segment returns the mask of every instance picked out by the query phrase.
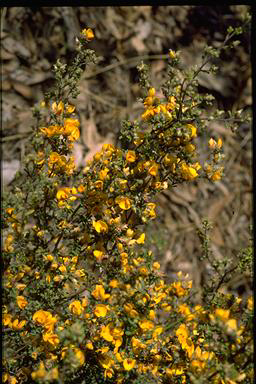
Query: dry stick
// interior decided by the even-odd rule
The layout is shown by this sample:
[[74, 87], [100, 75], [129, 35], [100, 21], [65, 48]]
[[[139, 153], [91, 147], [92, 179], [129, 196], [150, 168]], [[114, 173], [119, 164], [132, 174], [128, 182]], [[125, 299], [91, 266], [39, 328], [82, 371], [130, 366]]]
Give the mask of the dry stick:
[[1, 142], [13, 141], [14, 140], [25, 137], [33, 132], [32, 130], [29, 131], [9, 136], [8, 136], [1, 138]]
[[86, 76], [81, 79], [86, 79], [86, 80], [98, 75], [99, 74], [104, 73], [120, 66], [131, 63], [136, 62], [142, 60], [151, 60], [164, 59], [168, 59], [169, 56], [167, 54], [165, 55], [145, 55], [133, 57], [129, 59], [127, 59], [114, 63], [111, 64], [101, 69], [99, 69], [93, 73]]

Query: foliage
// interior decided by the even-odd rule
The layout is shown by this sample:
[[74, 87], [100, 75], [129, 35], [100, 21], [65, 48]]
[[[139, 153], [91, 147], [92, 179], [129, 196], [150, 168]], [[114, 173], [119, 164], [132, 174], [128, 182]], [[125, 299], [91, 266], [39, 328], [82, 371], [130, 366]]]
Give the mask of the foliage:
[[[230, 383], [252, 381], [252, 297], [245, 304], [240, 298], [215, 300], [216, 284], [209, 284], [204, 299], [204, 306], [191, 304], [192, 284], [180, 271], [176, 280], [166, 285], [158, 262], [154, 261], [152, 252], [146, 249], [144, 226], [156, 217], [155, 195], [168, 188], [203, 177], [211, 182], [220, 180], [223, 174], [222, 138], [209, 140], [209, 161], [201, 166], [199, 159], [199, 151], [194, 141], [200, 131], [206, 127], [205, 106], [212, 102], [212, 96], [197, 93], [197, 77], [200, 71], [213, 72], [217, 68], [210, 64], [211, 58], [219, 56], [221, 50], [232, 47], [232, 38], [242, 30], [229, 30], [225, 41], [219, 49], [206, 47], [201, 66], [184, 72], [179, 67], [180, 53], [171, 51], [167, 82], [163, 86], [164, 100], [160, 99], [155, 89], [150, 87], [146, 64], [138, 66], [145, 110], [141, 117], [143, 121], [124, 121], [120, 135], [121, 149], [106, 143], [82, 171], [76, 169], [72, 154], [73, 144], [80, 136], [79, 123], [69, 97], [77, 97], [77, 84], [84, 66], [97, 60], [94, 51], [85, 48], [94, 35], [91, 29], [84, 29], [78, 40], [78, 54], [69, 68], [58, 62], [55, 67], [56, 86], [34, 112], [37, 121], [31, 140], [32, 147], [26, 157], [23, 171], [17, 175], [12, 191], [4, 196], [3, 209], [4, 248], [3, 253], [3, 293], [4, 367], [3, 382], [109, 383]], [[210, 257], [207, 234], [201, 233], [204, 257]], [[225, 265], [215, 265], [219, 275], [225, 275]]]

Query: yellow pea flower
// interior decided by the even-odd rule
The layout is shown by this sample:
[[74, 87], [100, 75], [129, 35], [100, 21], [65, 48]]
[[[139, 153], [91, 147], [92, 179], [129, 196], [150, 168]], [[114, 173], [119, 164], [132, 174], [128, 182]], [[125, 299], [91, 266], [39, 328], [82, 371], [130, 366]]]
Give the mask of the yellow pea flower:
[[176, 58], [176, 52], [171, 49], [169, 51], [169, 57], [172, 59]]
[[216, 170], [210, 178], [212, 181], [219, 181], [221, 179], [222, 169], [217, 169], [219, 170]]
[[190, 137], [192, 138], [197, 136], [197, 129], [194, 125], [190, 124], [188, 124], [187, 123], [186, 128], [190, 129], [191, 133], [191, 136]]
[[151, 330], [154, 328], [154, 324], [153, 322], [146, 319], [142, 320], [139, 323], [139, 325], [142, 330], [142, 331], [146, 331]]
[[127, 197], [117, 197], [115, 200], [115, 201], [119, 206], [122, 210], [129, 210], [131, 206], [131, 200]]
[[100, 300], [104, 300], [109, 298], [110, 296], [110, 294], [106, 294], [105, 291], [104, 287], [101, 285], [96, 285], [96, 287], [92, 293], [92, 295], [95, 299]]
[[11, 326], [11, 323], [12, 315], [7, 313], [4, 313], [3, 318], [3, 320], [2, 321], [4, 326]]
[[100, 220], [98, 221], [93, 221], [93, 228], [97, 231], [95, 232], [101, 233], [101, 232], [105, 233], [103, 232], [108, 232], [108, 226], [104, 221]]
[[82, 311], [83, 313], [83, 308], [81, 302], [78, 300], [74, 300], [76, 301], [71, 302], [69, 306], [69, 310], [72, 311], [70, 312], [76, 315], [81, 315]]
[[52, 111], [57, 115], [59, 115], [63, 113], [64, 109], [64, 105], [62, 101], [61, 101], [57, 104], [55, 101], [52, 105]]
[[101, 331], [100, 336], [106, 340], [107, 341], [108, 341], [112, 342], [114, 338], [113, 337], [110, 330], [110, 325], [106, 325], [108, 326], [103, 325]]
[[104, 253], [102, 251], [98, 250], [94, 250], [93, 253], [97, 260], [100, 261], [102, 260]]
[[20, 309], [23, 309], [27, 306], [28, 302], [25, 298], [26, 297], [21, 296], [17, 296], [17, 303]]
[[98, 304], [98, 306], [97, 304], [94, 310], [94, 314], [98, 317], [105, 317], [108, 311], [108, 307], [106, 305], [102, 304]]
[[136, 154], [135, 151], [128, 150], [127, 154], [126, 155], [126, 161], [129, 162], [135, 162], [136, 158]]
[[66, 108], [66, 113], [68, 114], [72, 114], [70, 113], [74, 112], [75, 108], [75, 106], [68, 104]]
[[49, 332], [47, 332], [43, 334], [43, 339], [46, 343], [47, 342], [53, 346], [57, 346], [58, 345], [60, 341], [57, 335], [53, 333]]
[[86, 39], [88, 41], [90, 41], [94, 39], [94, 34], [91, 28], [86, 29], [86, 28], [82, 30], [81, 33]]
[[135, 359], [128, 358], [123, 361], [123, 366], [126, 371], [129, 371], [135, 367], [136, 361]]

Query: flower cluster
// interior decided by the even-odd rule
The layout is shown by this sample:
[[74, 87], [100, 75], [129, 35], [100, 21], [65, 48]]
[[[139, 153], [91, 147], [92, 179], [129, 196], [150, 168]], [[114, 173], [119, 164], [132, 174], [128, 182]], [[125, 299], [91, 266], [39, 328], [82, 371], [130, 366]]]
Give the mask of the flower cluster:
[[[143, 226], [157, 217], [157, 205], [153, 198], [156, 193], [180, 183], [188, 182], [200, 177], [216, 181], [220, 179], [223, 168], [219, 165], [221, 158], [222, 141], [209, 140], [209, 146], [213, 153], [212, 165], [200, 166], [195, 140], [199, 132], [196, 123], [181, 120], [180, 113], [193, 109], [193, 105], [181, 105], [187, 98], [179, 96], [180, 88], [175, 90], [175, 95], [169, 95], [166, 102], [155, 97], [156, 91], [151, 86], [144, 99], [145, 111], [142, 116], [142, 126], [130, 122], [120, 135], [129, 142], [126, 147], [118, 148], [111, 144], [104, 144], [80, 173], [76, 168], [71, 152], [73, 142], [80, 137], [79, 120], [73, 115], [75, 108], [66, 100], [55, 100], [49, 108], [50, 119], [35, 134], [33, 140], [34, 154], [29, 155], [25, 168], [28, 180], [19, 182], [14, 196], [10, 195], [4, 214], [5, 218], [3, 293], [3, 318], [5, 351], [3, 382], [19, 383], [28, 380], [35, 382], [79, 382], [83, 380], [113, 383], [132, 383], [138, 379], [164, 383], [216, 382], [226, 384], [250, 376], [251, 330], [252, 298], [249, 298], [242, 317], [240, 312], [242, 303], [237, 300], [228, 309], [211, 305], [194, 305], [191, 301], [192, 282], [179, 272], [176, 280], [166, 284], [160, 271], [160, 264], [154, 260], [152, 253], [144, 248], [146, 238]], [[94, 34], [90, 28], [82, 31], [81, 43], [92, 40]], [[178, 59], [172, 51], [171, 59]], [[143, 129], [144, 121], [149, 125]], [[237, 370], [241, 363], [244, 368]]]

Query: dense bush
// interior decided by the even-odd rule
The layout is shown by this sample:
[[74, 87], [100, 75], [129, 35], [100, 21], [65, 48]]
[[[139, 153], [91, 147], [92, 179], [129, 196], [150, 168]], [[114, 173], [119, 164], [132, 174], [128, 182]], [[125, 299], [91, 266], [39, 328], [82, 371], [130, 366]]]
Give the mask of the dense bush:
[[[155, 89], [150, 86], [147, 67], [144, 63], [138, 66], [145, 110], [140, 121], [124, 121], [120, 137], [121, 148], [106, 143], [82, 171], [76, 168], [72, 154], [73, 144], [80, 137], [79, 124], [74, 105], [69, 101], [78, 95], [77, 84], [85, 66], [91, 62], [97, 62], [97, 56], [85, 46], [95, 36], [90, 28], [83, 30], [77, 44], [77, 54], [70, 68], [58, 61], [55, 66], [56, 86], [34, 110], [36, 121], [23, 171], [17, 174], [12, 191], [4, 196], [3, 207], [4, 244], [3, 255], [3, 297], [4, 365], [3, 382], [26, 382], [93, 383], [252, 383], [252, 297], [245, 302], [240, 298], [222, 294], [218, 291], [227, 276], [225, 263], [216, 264], [213, 282], [209, 282], [202, 305], [192, 305], [192, 282], [179, 271], [176, 281], [166, 284], [159, 264], [145, 247], [145, 224], [156, 217], [155, 195], [182, 183], [205, 177], [210, 182], [221, 180], [224, 170], [221, 138], [211, 138], [208, 143], [209, 159], [203, 164], [199, 161], [200, 153], [194, 140], [207, 126], [206, 106], [212, 103], [212, 95], [200, 95], [197, 90], [197, 77], [200, 72], [214, 73], [217, 69], [210, 60], [236, 43], [231, 39], [243, 30], [229, 28], [226, 39], [219, 49], [205, 47], [201, 66], [185, 71], [179, 69], [180, 53], [169, 50], [168, 80], [162, 88], [165, 99], [160, 99]], [[245, 269], [251, 256], [249, 251], [241, 253], [239, 263], [235, 268]], [[202, 229], [201, 236], [205, 258], [208, 254], [206, 233]], [[223, 116], [224, 112], [217, 110], [208, 120]]]

